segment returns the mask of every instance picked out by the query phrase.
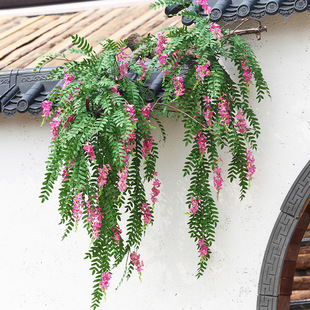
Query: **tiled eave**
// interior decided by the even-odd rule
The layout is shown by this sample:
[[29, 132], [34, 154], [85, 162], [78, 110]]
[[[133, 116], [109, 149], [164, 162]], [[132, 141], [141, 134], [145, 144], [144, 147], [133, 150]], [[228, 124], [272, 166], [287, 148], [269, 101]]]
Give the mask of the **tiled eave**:
[[0, 71], [0, 112], [5, 114], [6, 116], [11, 117], [15, 114], [28, 112], [33, 116], [39, 115], [42, 111], [42, 102], [47, 98], [49, 94], [56, 86], [60, 86], [63, 82], [62, 80], [54, 81], [46, 79], [51, 68], [43, 68], [33, 74], [33, 69], [10, 70]]
[[[302, 12], [307, 10], [310, 12], [310, 0], [291, 0], [287, 1], [281, 0], [210, 0], [208, 2], [212, 9], [210, 16], [210, 21], [217, 22], [221, 20], [227, 23], [238, 19], [247, 17], [249, 16], [254, 18], [261, 19], [266, 15], [272, 15], [279, 14], [285, 18], [290, 17], [295, 12]], [[208, 16], [203, 13], [202, 7], [195, 5], [197, 0], [192, 0], [193, 5], [191, 5], [184, 10], [197, 12], [203, 16]], [[167, 7], [165, 11], [167, 15], [176, 13], [183, 9], [181, 5], [172, 5]], [[194, 21], [188, 17], [182, 16], [182, 22], [186, 25], [190, 25]]]

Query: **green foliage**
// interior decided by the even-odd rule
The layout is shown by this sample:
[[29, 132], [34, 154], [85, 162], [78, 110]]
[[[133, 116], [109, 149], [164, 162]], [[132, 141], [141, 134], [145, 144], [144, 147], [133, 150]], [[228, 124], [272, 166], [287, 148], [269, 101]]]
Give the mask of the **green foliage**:
[[[165, 33], [144, 38], [141, 43], [142, 47], [131, 62], [127, 64], [123, 50], [126, 46], [126, 41], [116, 42], [107, 39], [101, 44], [103, 51], [97, 55], [85, 39], [76, 35], [72, 37], [75, 47], [69, 51], [87, 56], [80, 62], [68, 62], [64, 54], [47, 55], [40, 64], [44, 64], [55, 57], [64, 57], [65, 65], [52, 71], [51, 76], [57, 79], [64, 76], [65, 82], [62, 87], [54, 90], [51, 99], [58, 108], [52, 121], [53, 135], [40, 198], [44, 201], [48, 199], [58, 178], [62, 176], [59, 194], [59, 209], [62, 224], [66, 225], [64, 237], [79, 225], [83, 225], [91, 237], [91, 246], [85, 258], [91, 261], [90, 271], [95, 276], [92, 309], [97, 309], [106, 290], [104, 277], [125, 260], [126, 264], [123, 278], [129, 278], [135, 269], [141, 274], [141, 263], [139, 259], [132, 259], [132, 255], [139, 249], [146, 227], [154, 222], [153, 211], [160, 183], [157, 178], [156, 163], [159, 156], [157, 143], [152, 139], [152, 127], [147, 115], [154, 119], [165, 139], [166, 133], [160, 118], [175, 116], [181, 118], [185, 129], [184, 140], [185, 146], [191, 146], [191, 151], [185, 162], [183, 172], [190, 180], [187, 196], [189, 234], [198, 247], [198, 264], [197, 277], [202, 276], [207, 266], [218, 220], [215, 195], [222, 188], [220, 151], [225, 148], [232, 154], [228, 170], [228, 178], [231, 182], [237, 180], [240, 186], [240, 199], [244, 197], [255, 169], [251, 152], [257, 149], [256, 140], [260, 133], [259, 121], [250, 105], [249, 89], [256, 91], [256, 97], [259, 102], [269, 91], [255, 56], [248, 44], [237, 36], [211, 28], [207, 19], [196, 16], [196, 27], [166, 27]], [[144, 86], [155, 67], [165, 73], [162, 84], [163, 94], [149, 105], [145, 98], [148, 90]], [[137, 81], [125, 77], [128, 69], [142, 77], [143, 69], [141, 65], [149, 55], [155, 55], [149, 62], [144, 78]], [[223, 65], [221, 59], [230, 60], [238, 74], [237, 80], [233, 80]], [[153, 185], [150, 203], [144, 185], [146, 180]], [[159, 0], [154, 6], [161, 6], [168, 2]], [[122, 236], [120, 224], [127, 230]], [[124, 227], [124, 212], [128, 220]]]

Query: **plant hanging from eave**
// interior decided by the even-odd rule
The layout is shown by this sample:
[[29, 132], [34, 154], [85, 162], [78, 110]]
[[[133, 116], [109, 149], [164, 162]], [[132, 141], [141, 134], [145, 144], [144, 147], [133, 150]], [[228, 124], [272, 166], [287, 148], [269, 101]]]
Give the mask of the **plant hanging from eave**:
[[[65, 235], [83, 225], [88, 232], [91, 240], [90, 248], [85, 257], [91, 260], [91, 270], [95, 277], [92, 308], [96, 309], [108, 289], [113, 270], [125, 259], [126, 263], [124, 277], [129, 278], [135, 269], [140, 276], [144, 265], [139, 253], [140, 244], [147, 227], [154, 223], [153, 213], [161, 183], [155, 166], [159, 155], [157, 143], [152, 135], [151, 118], [155, 120], [165, 138], [165, 131], [160, 121], [161, 117], [170, 116], [171, 112], [181, 118], [185, 128], [184, 143], [192, 149], [184, 165], [184, 176], [190, 176], [190, 184], [187, 196], [189, 234], [197, 246], [198, 266], [197, 277], [202, 276], [210, 256], [218, 214], [214, 197], [211, 192], [211, 185], [219, 193], [222, 188], [222, 165], [218, 150], [225, 147], [232, 154], [227, 176], [230, 181], [238, 180], [240, 187], [240, 198], [243, 198], [255, 171], [253, 151], [257, 149], [256, 140], [260, 132], [259, 123], [249, 104], [249, 85], [253, 84], [259, 102], [269, 91], [253, 52], [245, 40], [196, 15], [195, 27], [170, 27], [161, 32], [143, 39], [135, 57], [128, 58], [125, 52], [126, 41], [114, 42], [108, 39], [102, 46], [102, 52], [98, 55], [83, 37], [73, 36], [73, 42], [77, 47], [69, 50], [73, 53], [80, 53], [86, 57], [80, 62], [68, 61], [64, 54], [48, 55], [37, 67], [56, 57], [64, 57], [65, 63], [50, 73], [53, 79], [64, 79], [64, 84], [53, 91], [49, 99], [43, 102], [43, 116], [45, 120], [52, 118], [50, 123], [52, 136], [46, 174], [41, 195], [42, 201], [47, 200], [58, 177], [62, 178], [59, 193], [59, 211], [61, 215], [61, 223], [66, 225]], [[150, 92], [144, 86], [155, 69], [162, 72], [162, 84], [163, 94], [147, 101]], [[220, 58], [228, 59], [234, 64], [239, 74], [237, 81], [233, 80], [221, 64]], [[151, 182], [152, 186], [150, 197], [145, 193], [144, 181]], [[127, 226], [123, 226], [123, 212], [127, 214]], [[128, 78], [128, 72], [138, 74], [135, 79]], [[126, 236], [121, 232], [126, 229]]]

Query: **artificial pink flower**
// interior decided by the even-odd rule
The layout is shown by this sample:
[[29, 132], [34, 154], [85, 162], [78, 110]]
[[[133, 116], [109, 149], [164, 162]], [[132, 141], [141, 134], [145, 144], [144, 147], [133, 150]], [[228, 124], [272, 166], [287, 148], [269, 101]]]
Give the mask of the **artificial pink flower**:
[[203, 258], [201, 259], [205, 259], [205, 258], [208, 252], [208, 245], [205, 244], [205, 242], [204, 238], [200, 238], [202, 239], [199, 239], [198, 245], [200, 246], [199, 252], [201, 257]]
[[254, 164], [255, 160], [251, 150], [247, 150], [246, 157], [247, 162], [246, 163], [247, 174], [246, 176], [249, 180], [250, 182], [253, 178], [253, 174], [255, 173], [256, 167]]
[[145, 63], [146, 59], [144, 59], [144, 63], [141, 59], [138, 59], [137, 63], [138, 63], [140, 67], [139, 70], [140, 78], [139, 76], [138, 81], [142, 81], [141, 82], [144, 80], [147, 73], [147, 69]]
[[141, 207], [141, 210], [143, 214], [143, 227], [146, 227], [151, 221], [151, 212], [150, 208], [147, 203], [144, 202]]
[[196, 70], [197, 74], [196, 72], [196, 77], [201, 81], [203, 80], [205, 76], [210, 76], [211, 73], [209, 69], [210, 65], [210, 61], [207, 61], [207, 62], [201, 65], [195, 65]]
[[193, 137], [194, 140], [196, 140], [199, 146], [199, 152], [202, 154], [204, 154], [207, 148], [206, 144], [207, 140], [204, 134], [199, 130], [196, 136]]
[[197, 4], [201, 5], [203, 10], [204, 10], [204, 13], [207, 14], [211, 14], [212, 10], [212, 8], [208, 5], [208, 1], [206, 0], [197, 0]]
[[247, 127], [243, 110], [239, 109], [238, 113], [236, 115], [237, 122], [236, 124], [238, 128], [237, 130], [239, 133], [243, 133], [247, 131]]
[[213, 180], [214, 182], [214, 186], [218, 193], [222, 188], [222, 186], [223, 180], [221, 176], [221, 173], [222, 169], [216, 166], [217, 167], [214, 167], [213, 171], [214, 175]]
[[143, 145], [141, 149], [142, 153], [142, 156], [145, 158], [150, 154], [152, 149], [153, 137], [149, 138], [151, 139], [146, 139], [146, 137], [143, 141]]
[[157, 197], [158, 196], [160, 192], [159, 188], [161, 185], [161, 183], [157, 177], [158, 176], [158, 172], [154, 172], [153, 180], [153, 185], [151, 191], [151, 200], [154, 205], [158, 200]]
[[214, 34], [215, 35], [217, 40], [220, 40], [222, 37], [222, 35], [220, 27], [218, 24], [211, 22], [210, 23], [210, 32]]
[[151, 103], [148, 103], [147, 105], [141, 108], [141, 112], [142, 114], [146, 119], [147, 120], [149, 119], [149, 115], [151, 107]]
[[109, 164], [105, 165], [103, 165], [103, 168], [98, 168], [98, 175], [99, 173], [98, 179], [98, 183], [99, 187], [102, 187], [107, 183], [108, 171], [112, 169], [111, 168]]
[[230, 120], [231, 116], [228, 111], [230, 110], [229, 104], [225, 98], [224, 99], [225, 94], [223, 94], [224, 96], [219, 97], [219, 101], [218, 105], [219, 113], [220, 114], [222, 119], [221, 120], [222, 125], [223, 125], [226, 127], [228, 127], [230, 123]]
[[185, 89], [183, 83], [183, 78], [180, 76], [176, 77], [174, 74], [173, 79], [175, 90], [175, 92], [174, 92], [176, 96], [180, 96], [184, 94]]
[[128, 169], [126, 165], [122, 170], [120, 170], [117, 174], [119, 178], [118, 184], [118, 188], [120, 192], [124, 192], [127, 188], [127, 183], [126, 183], [128, 175]]
[[119, 225], [114, 229], [112, 225], [111, 230], [113, 231], [114, 235], [115, 236], [111, 238], [115, 240], [115, 244], [117, 244], [118, 245], [120, 241], [120, 235], [122, 232], [122, 230], [121, 230]]
[[87, 153], [90, 158], [91, 161], [95, 161], [96, 159], [95, 153], [94, 152], [93, 147], [88, 141], [84, 144], [83, 148], [86, 153]]
[[76, 219], [77, 223], [80, 219], [82, 215], [83, 206], [82, 201], [82, 191], [78, 193], [77, 193], [73, 199], [73, 217]]
[[134, 123], [138, 121], [138, 120], [139, 119], [135, 118], [135, 114], [134, 105], [132, 104], [127, 104], [127, 102], [126, 100], [124, 106], [127, 113], [127, 116], [129, 116], [129, 119]]
[[109, 286], [109, 282], [111, 278], [111, 275], [109, 271], [105, 272], [104, 272], [101, 277], [102, 277], [102, 281], [100, 282], [99, 286], [102, 290], [103, 291], [105, 292], [108, 288]]
[[50, 116], [52, 112], [51, 110], [52, 106], [52, 102], [50, 101], [44, 100], [42, 103], [43, 113], [42, 117], [46, 119]]
[[199, 209], [199, 205], [198, 205], [201, 200], [202, 199], [198, 199], [198, 200], [194, 197], [192, 195], [191, 200], [191, 206], [189, 211], [194, 215], [195, 215], [195, 214], [198, 210]]
[[99, 237], [100, 229], [100, 228], [102, 224], [102, 217], [101, 208], [95, 208], [91, 209], [90, 207], [91, 205], [89, 199], [86, 203], [86, 204], [88, 208], [87, 212], [88, 214], [88, 218], [87, 220], [92, 227], [93, 233], [93, 234], [92, 238], [95, 240]]
[[143, 261], [140, 261], [140, 254], [137, 254], [134, 250], [130, 255], [131, 260], [134, 265], [135, 266], [137, 271], [140, 273], [143, 269], [142, 267], [144, 266]]

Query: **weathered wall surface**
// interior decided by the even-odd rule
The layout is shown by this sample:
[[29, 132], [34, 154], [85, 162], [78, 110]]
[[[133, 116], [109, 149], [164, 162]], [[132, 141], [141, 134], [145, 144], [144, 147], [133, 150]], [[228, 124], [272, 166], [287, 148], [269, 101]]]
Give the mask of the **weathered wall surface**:
[[[184, 203], [188, 182], [182, 178], [182, 166], [187, 152], [181, 140], [183, 130], [181, 122], [172, 119], [164, 121], [168, 132], [167, 142], [161, 145], [158, 169], [162, 185], [162, 193], [155, 211], [155, 223], [148, 230], [140, 252], [145, 265], [142, 284], [136, 274], [115, 292], [121, 273], [114, 273], [107, 301], [102, 303], [102, 309], [155, 310], [161, 309], [178, 310], [219, 309], [244, 310], [255, 309], [260, 269], [267, 242], [285, 196], [296, 177], [310, 158], [310, 106], [308, 102], [310, 97], [310, 50], [310, 19], [308, 13], [296, 14], [286, 20], [277, 16], [267, 17], [262, 21], [268, 26], [268, 32], [263, 34], [261, 41], [256, 41], [254, 37], [248, 39], [255, 51], [271, 90], [272, 100], [267, 99], [255, 106], [262, 128], [256, 160], [257, 172], [250, 191], [244, 201], [238, 201], [238, 185], [226, 182], [218, 203], [220, 222], [216, 232], [216, 242], [213, 247], [213, 254], [204, 277], [198, 280], [194, 278], [197, 258], [195, 245], [187, 234], [187, 211]], [[49, 126], [40, 127], [41, 118], [34, 119], [27, 114], [16, 115], [10, 120], [0, 114], [0, 200], [1, 212], [0, 241], [1, 250], [0, 279], [1, 292], [0, 297], [1, 308], [8, 310], [48, 309], [53, 310], [89, 309], [92, 289], [92, 279], [89, 269], [89, 262], [82, 259], [90, 241], [81, 227], [65, 240], [61, 241], [64, 227], [58, 226], [57, 193], [43, 206], [38, 197], [44, 170], [44, 163], [48, 154]]]

